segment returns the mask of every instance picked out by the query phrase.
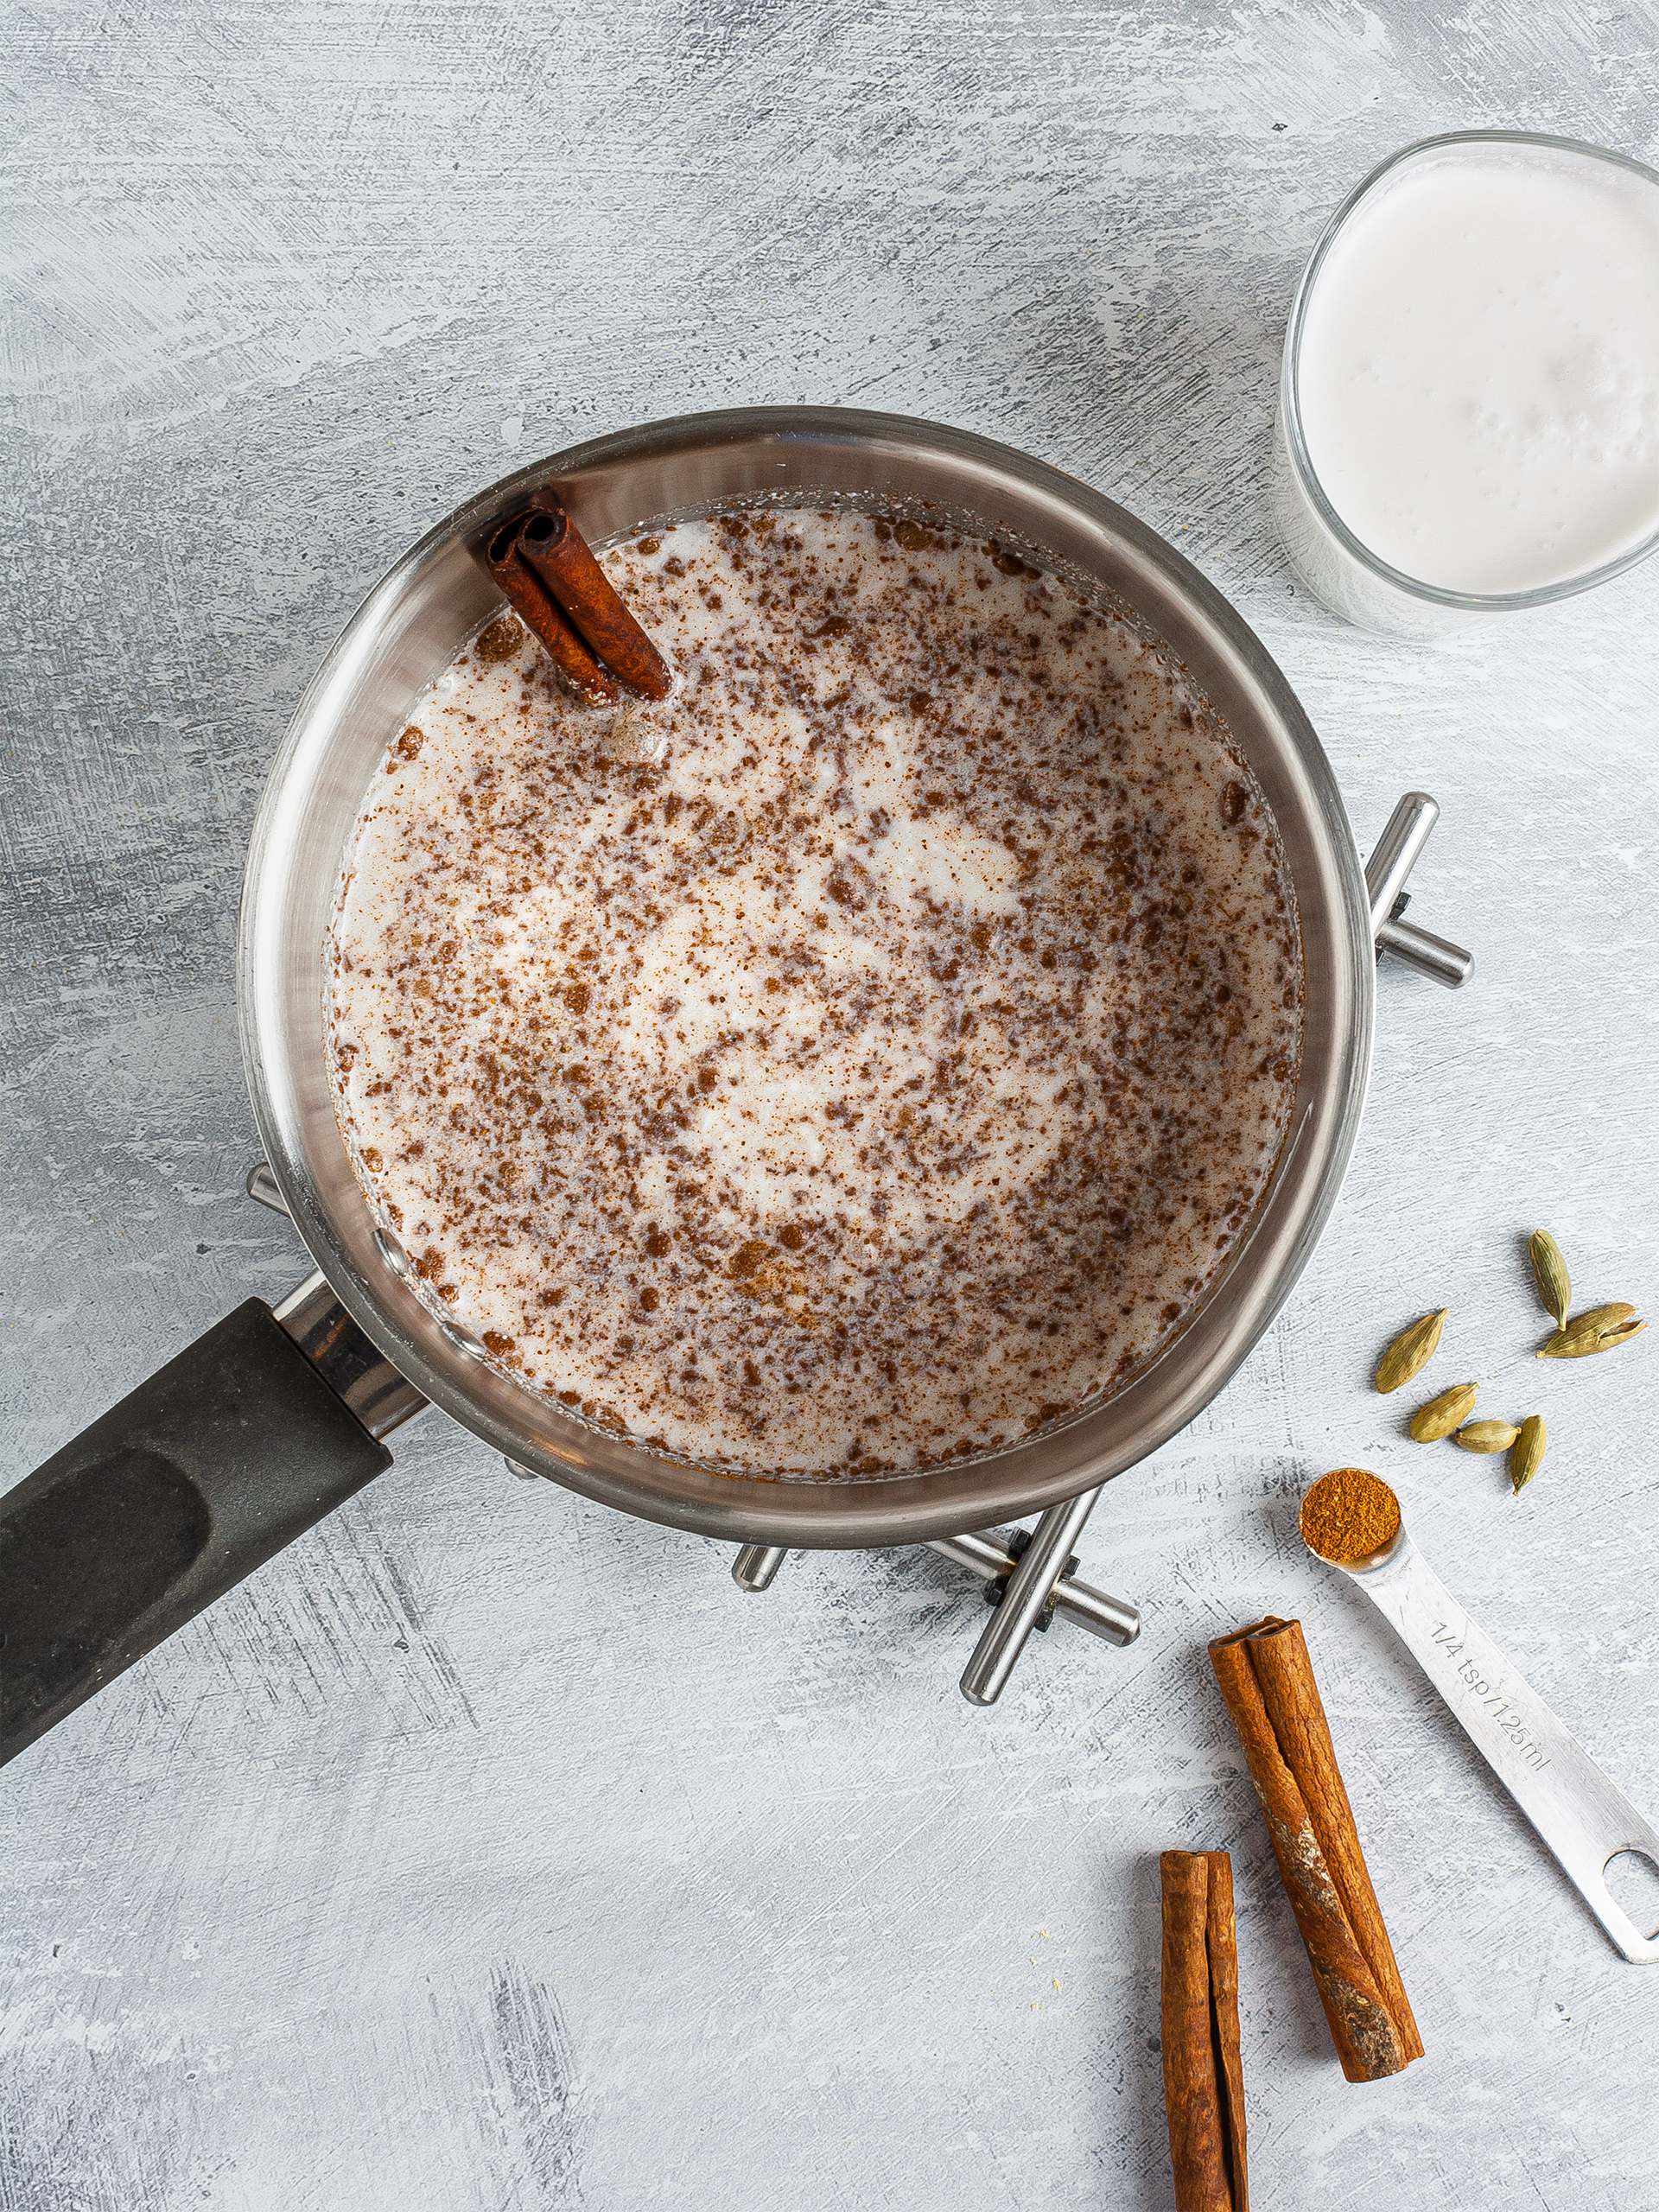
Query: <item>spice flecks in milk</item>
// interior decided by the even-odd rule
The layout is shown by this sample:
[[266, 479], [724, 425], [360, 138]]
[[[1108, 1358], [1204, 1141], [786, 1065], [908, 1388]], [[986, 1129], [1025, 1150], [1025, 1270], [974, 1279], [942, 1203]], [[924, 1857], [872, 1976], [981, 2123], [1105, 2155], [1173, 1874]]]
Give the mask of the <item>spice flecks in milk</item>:
[[1122, 1383], [1173, 1332], [1225, 1262], [1262, 1195], [1285, 1135], [1300, 1050], [1300, 945], [1274, 828], [1219, 722], [1163, 655], [1004, 551], [904, 524], [789, 511], [680, 525], [607, 555], [608, 569], [678, 674], [671, 696], [608, 712], [575, 705], [512, 617], [496, 626], [424, 695], [361, 809], [334, 927], [332, 1020], [338, 1109], [364, 1176], [440, 1308], [480, 1336], [496, 1362], [581, 1416], [682, 1457], [734, 1469], [802, 1474], [915, 1468], [1009, 1443]]

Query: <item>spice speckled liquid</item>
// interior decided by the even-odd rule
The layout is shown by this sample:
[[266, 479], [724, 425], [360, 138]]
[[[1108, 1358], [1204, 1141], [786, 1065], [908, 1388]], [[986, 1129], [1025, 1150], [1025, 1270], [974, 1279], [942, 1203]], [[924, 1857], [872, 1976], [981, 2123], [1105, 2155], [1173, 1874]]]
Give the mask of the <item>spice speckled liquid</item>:
[[677, 1456], [737, 1470], [816, 1475], [917, 1468], [1007, 1444], [1120, 1384], [1166, 1340], [1226, 1260], [1262, 1193], [1287, 1130], [1300, 1053], [1301, 961], [1294, 912], [1273, 826], [1216, 716], [1152, 646], [1000, 549], [882, 520], [784, 511], [683, 524], [612, 551], [607, 566], [677, 672], [670, 698], [608, 712], [574, 705], [516, 617], [496, 622], [423, 696], [361, 809], [334, 925], [331, 1029], [339, 1115], [370, 1192], [404, 1242], [436, 1306], [474, 1331], [499, 1364], [588, 1420]]

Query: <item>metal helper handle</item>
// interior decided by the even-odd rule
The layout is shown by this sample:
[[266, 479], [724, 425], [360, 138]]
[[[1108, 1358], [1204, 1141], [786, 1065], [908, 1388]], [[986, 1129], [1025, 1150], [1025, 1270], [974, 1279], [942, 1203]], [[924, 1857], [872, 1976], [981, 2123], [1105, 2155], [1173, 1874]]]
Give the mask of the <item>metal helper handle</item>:
[[748, 1544], [740, 1548], [732, 1569], [733, 1578], [740, 1588], [751, 1592], [763, 1592], [769, 1587], [787, 1556], [786, 1548]]
[[1440, 817], [1439, 803], [1429, 794], [1413, 791], [1400, 799], [1364, 868], [1374, 936], [1389, 918], [1395, 904]]
[[[1049, 1599], [1054, 1611], [1102, 1639], [1123, 1648], [1135, 1641], [1141, 1630], [1141, 1615], [1136, 1606], [1083, 1582], [1066, 1572], [1054, 1583]], [[929, 1541], [926, 1548], [973, 1573], [987, 1582], [1007, 1581], [1018, 1563], [1018, 1554], [994, 1538], [973, 1534]]]
[[[1465, 950], [1409, 923], [1392, 918], [1376, 931], [1375, 941], [1378, 949], [1447, 988], [1458, 988], [1466, 981], [1473, 967], [1472, 956]], [[1403, 893], [1395, 906], [1402, 909], [1409, 901]]]
[[1425, 792], [1413, 791], [1400, 799], [1364, 868], [1373, 938], [1380, 955], [1386, 953], [1449, 988], [1459, 988], [1472, 970], [1472, 956], [1464, 949], [1402, 919], [1408, 898], [1404, 887], [1440, 817], [1438, 801]]
[[[1119, 1648], [1133, 1643], [1141, 1631], [1141, 1617], [1137, 1607], [1077, 1579], [1070, 1570], [1077, 1562], [1057, 1548], [1058, 1574], [1045, 1595], [1042, 1591], [1033, 1625], [1042, 1629], [1056, 1613]], [[995, 1535], [978, 1532], [927, 1541], [925, 1548], [969, 1570], [990, 1586], [985, 1595], [1001, 1611], [1016, 1573], [1035, 1541], [1020, 1531], [1011, 1545]], [[740, 1547], [732, 1569], [733, 1580], [746, 1592], [767, 1590], [787, 1555], [786, 1548], [751, 1544]], [[1018, 1643], [1012, 1648], [1001, 1680], [1018, 1656]]]
[[1053, 1590], [1101, 1494], [1102, 1484], [1045, 1512], [1018, 1562], [960, 1680], [963, 1694], [972, 1703], [988, 1707], [998, 1699], [1027, 1641], [1049, 1604]]
[[1631, 1961], [1659, 1964], [1659, 1930], [1644, 1935], [1614, 1899], [1604, 1876], [1609, 1860], [1626, 1850], [1644, 1854], [1659, 1870], [1659, 1833], [1624, 1797], [1522, 1675], [1443, 1586], [1403, 1530], [1385, 1562], [1365, 1571], [1344, 1569], [1398, 1633], [1480, 1754], [1506, 1787], [1623, 1955]]

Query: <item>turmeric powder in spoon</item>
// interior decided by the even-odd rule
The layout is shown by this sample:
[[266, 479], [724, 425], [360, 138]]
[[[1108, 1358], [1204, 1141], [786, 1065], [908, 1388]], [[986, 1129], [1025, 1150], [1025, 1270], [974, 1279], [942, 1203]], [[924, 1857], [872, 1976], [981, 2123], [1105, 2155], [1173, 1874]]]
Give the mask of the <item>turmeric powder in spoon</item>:
[[1364, 1469], [1344, 1468], [1326, 1474], [1308, 1491], [1302, 1502], [1300, 1519], [1300, 1533], [1306, 1546], [1325, 1560], [1344, 1565], [1385, 1550], [1400, 1530], [1402, 1516], [1397, 1497], [1387, 1484]]

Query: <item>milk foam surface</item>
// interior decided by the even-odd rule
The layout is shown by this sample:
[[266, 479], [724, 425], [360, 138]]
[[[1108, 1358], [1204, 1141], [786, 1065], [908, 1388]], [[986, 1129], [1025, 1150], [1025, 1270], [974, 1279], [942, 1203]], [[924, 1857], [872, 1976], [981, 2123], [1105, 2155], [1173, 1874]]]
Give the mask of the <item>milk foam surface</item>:
[[368, 1189], [416, 1260], [428, 1298], [482, 1338], [493, 1359], [573, 1412], [678, 1456], [733, 1468], [809, 1475], [918, 1467], [1012, 1441], [1120, 1383], [1166, 1338], [1223, 1264], [1259, 1199], [1284, 1138], [1300, 1048], [1300, 944], [1273, 826], [1216, 717], [1149, 645], [997, 547], [957, 543], [917, 525], [788, 512], [678, 526], [607, 556], [618, 583], [677, 672], [671, 698], [611, 712], [574, 705], [515, 617], [500, 620], [424, 696], [361, 810], [334, 926], [332, 1025], [338, 1109]]
[[1356, 208], [1332, 244], [1309, 296], [1300, 346], [1299, 389], [1304, 433], [1313, 467], [1337, 512], [1367, 548], [1418, 582], [1485, 595], [1524, 592], [1588, 574], [1659, 530], [1659, 187], [1598, 162], [1545, 149], [1478, 146], [1444, 149], [1407, 162]]

